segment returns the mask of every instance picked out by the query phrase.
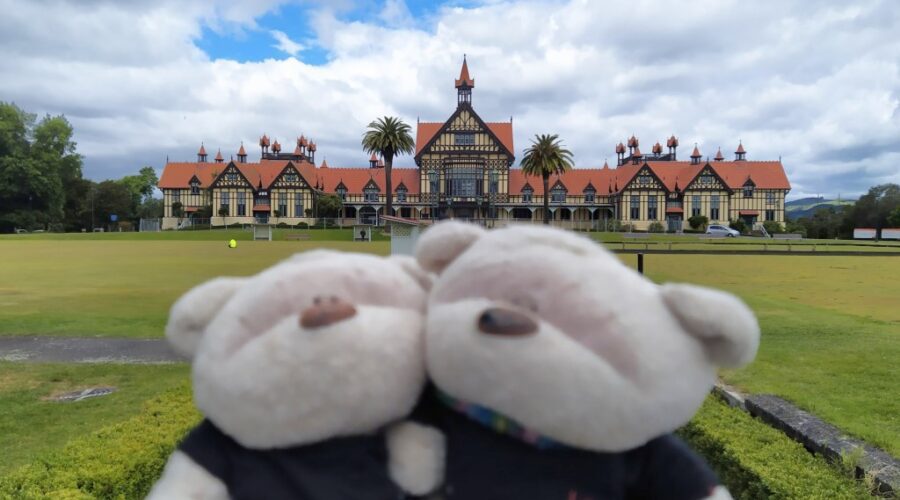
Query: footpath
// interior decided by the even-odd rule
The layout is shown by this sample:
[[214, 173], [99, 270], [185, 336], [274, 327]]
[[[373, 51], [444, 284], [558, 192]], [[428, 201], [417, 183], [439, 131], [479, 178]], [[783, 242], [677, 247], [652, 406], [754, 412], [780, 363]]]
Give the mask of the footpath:
[[0, 361], [84, 363], [123, 363], [146, 364], [188, 362], [189, 360], [173, 351], [165, 339], [138, 339], [30, 336], [0, 337]]

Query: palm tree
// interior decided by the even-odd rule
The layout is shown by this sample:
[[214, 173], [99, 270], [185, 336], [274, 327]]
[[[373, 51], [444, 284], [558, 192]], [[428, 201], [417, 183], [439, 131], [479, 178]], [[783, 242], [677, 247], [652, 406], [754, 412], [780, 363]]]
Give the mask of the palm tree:
[[536, 134], [531, 146], [524, 151], [521, 167], [524, 174], [542, 177], [544, 194], [543, 198], [544, 212], [544, 223], [549, 224], [550, 217], [549, 208], [549, 179], [552, 174], [561, 174], [572, 169], [572, 153], [563, 147], [557, 135]]
[[414, 150], [414, 141], [410, 133], [411, 127], [398, 118], [385, 116], [370, 123], [362, 139], [362, 146], [366, 153], [378, 153], [384, 161], [386, 197], [385, 215], [392, 215], [393, 188], [391, 175], [393, 157], [398, 154], [412, 154]]

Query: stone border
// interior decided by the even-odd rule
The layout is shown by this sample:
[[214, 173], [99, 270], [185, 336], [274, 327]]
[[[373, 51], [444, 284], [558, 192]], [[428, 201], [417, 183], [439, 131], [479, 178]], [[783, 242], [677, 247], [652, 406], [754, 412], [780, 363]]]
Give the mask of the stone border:
[[842, 463], [845, 457], [859, 455], [855, 465], [857, 478], [868, 476], [873, 479], [876, 494], [891, 498], [900, 492], [900, 461], [888, 453], [863, 441], [847, 436], [836, 427], [776, 396], [770, 395], [745, 395], [719, 382], [713, 389], [713, 393], [731, 406], [742, 410], [783, 432], [789, 437], [800, 443], [810, 451], [822, 455], [831, 462]]

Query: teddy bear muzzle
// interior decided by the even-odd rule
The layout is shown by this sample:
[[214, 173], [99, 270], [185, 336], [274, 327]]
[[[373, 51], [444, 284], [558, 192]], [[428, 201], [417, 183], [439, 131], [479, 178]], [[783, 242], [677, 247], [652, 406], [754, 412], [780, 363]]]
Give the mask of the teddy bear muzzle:
[[482, 333], [503, 336], [519, 336], [533, 334], [538, 331], [538, 326], [536, 322], [526, 314], [507, 308], [494, 307], [486, 310], [481, 314], [478, 320], [478, 328]]
[[300, 325], [305, 328], [319, 328], [331, 325], [355, 316], [357, 312], [353, 304], [336, 297], [331, 297], [326, 300], [317, 296], [313, 305], [303, 310], [300, 317]]

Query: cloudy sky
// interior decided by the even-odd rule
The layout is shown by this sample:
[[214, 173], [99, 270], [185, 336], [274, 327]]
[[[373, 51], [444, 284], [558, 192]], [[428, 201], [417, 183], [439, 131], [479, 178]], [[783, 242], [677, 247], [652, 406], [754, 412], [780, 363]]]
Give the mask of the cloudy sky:
[[[750, 159], [783, 161], [793, 186], [791, 198], [814, 195], [853, 197], [879, 183], [900, 181], [900, 4], [897, 0], [839, 1], [734, 0], [482, 1], [414, 1], [148, 0], [0, 0], [0, 99], [37, 113], [65, 114], [75, 126], [78, 149], [85, 157], [85, 176], [98, 180], [132, 173], [145, 164], [161, 170], [167, 160], [192, 160], [202, 140], [212, 157], [220, 147], [227, 160], [243, 141], [254, 158], [262, 132], [289, 145], [301, 133], [318, 141], [318, 157], [333, 166], [363, 166], [367, 161], [358, 144], [367, 123], [377, 116], [398, 115], [408, 122], [445, 120], [456, 106], [453, 84], [465, 52], [476, 84], [472, 103], [487, 121], [514, 120], [517, 156], [535, 133], [558, 133], [574, 153], [577, 167], [596, 167], [615, 157], [614, 144], [635, 133], [645, 148], [673, 133], [679, 136], [684, 154], [697, 142], [703, 154], [712, 157], [720, 146], [729, 159], [741, 139]], [[397, 166], [413, 166], [411, 157], [400, 157]]]

